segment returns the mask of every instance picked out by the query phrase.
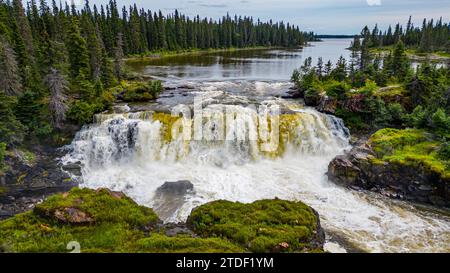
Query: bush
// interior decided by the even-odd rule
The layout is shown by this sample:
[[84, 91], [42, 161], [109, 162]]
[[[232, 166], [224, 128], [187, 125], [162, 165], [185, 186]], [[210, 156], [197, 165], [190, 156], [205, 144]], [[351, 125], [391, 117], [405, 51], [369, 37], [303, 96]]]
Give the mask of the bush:
[[450, 116], [448, 116], [442, 108], [439, 108], [431, 117], [433, 129], [437, 132], [441, 134], [450, 134]]
[[24, 138], [26, 128], [22, 124], [15, 116], [13, 110], [15, 108], [17, 101], [14, 97], [8, 96], [2, 91], [0, 91], [0, 142], [6, 143], [8, 145], [14, 145], [22, 142]]
[[410, 125], [417, 128], [423, 128], [427, 127], [429, 123], [428, 120], [428, 114], [426, 110], [421, 106], [419, 105], [414, 109], [412, 113], [407, 116], [408, 121], [409, 125]]
[[313, 88], [311, 88], [307, 90], [304, 95], [304, 98], [306, 105], [311, 106], [315, 106], [319, 105], [320, 101], [320, 95], [321, 91], [319, 89]]
[[77, 101], [70, 107], [67, 114], [68, 118], [76, 122], [81, 125], [91, 123], [93, 122], [93, 118], [95, 114], [95, 113], [99, 112], [103, 110], [104, 106], [98, 102], [90, 103], [83, 101]]
[[325, 90], [327, 95], [331, 97], [342, 99], [345, 99], [346, 95], [346, 93], [350, 90], [350, 86], [347, 84], [343, 82], [334, 82], [331, 84], [329, 84], [324, 87]]
[[400, 126], [404, 123], [405, 117], [404, 109], [402, 105], [398, 103], [391, 103], [393, 104], [389, 104], [387, 108], [388, 115], [390, 119], [389, 122], [390, 124], [396, 126]]
[[365, 86], [359, 89], [359, 92], [368, 96], [372, 96], [379, 88], [377, 84], [373, 81], [369, 80], [366, 80]]

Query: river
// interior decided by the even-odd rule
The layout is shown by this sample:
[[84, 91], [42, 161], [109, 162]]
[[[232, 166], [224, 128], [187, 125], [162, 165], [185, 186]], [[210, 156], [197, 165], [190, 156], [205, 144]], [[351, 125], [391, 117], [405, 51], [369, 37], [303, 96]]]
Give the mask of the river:
[[[300, 100], [283, 99], [291, 86], [289, 79], [293, 69], [299, 67], [306, 57], [329, 59], [335, 62], [342, 55], [348, 59], [350, 39], [330, 39], [322, 42], [316, 42], [302, 50], [251, 50], [215, 53], [190, 56], [178, 56], [133, 63], [133, 71], [162, 80], [167, 89], [156, 102], [140, 104], [117, 105], [114, 112], [98, 115], [94, 124], [85, 127], [78, 133], [63, 160], [65, 164], [79, 162], [82, 166], [81, 186], [92, 188], [104, 187], [124, 192], [140, 204], [154, 208], [163, 220], [169, 222], [184, 221], [194, 207], [215, 200], [223, 199], [244, 202], [277, 197], [283, 199], [303, 201], [318, 211], [327, 234], [326, 250], [333, 252], [353, 251], [382, 252], [450, 252], [450, 218], [443, 212], [427, 207], [418, 207], [406, 202], [395, 201], [373, 193], [348, 190], [330, 183], [325, 175], [330, 160], [350, 148], [348, 131], [341, 120], [304, 106]], [[187, 140], [173, 131], [171, 140], [167, 141], [167, 131], [164, 126], [168, 119], [166, 115], [155, 115], [154, 111], [168, 113], [182, 105], [187, 106], [190, 114], [195, 102], [199, 97], [203, 98], [201, 105], [203, 115], [200, 120], [203, 134], [200, 138]], [[272, 107], [280, 111], [280, 132], [284, 137], [276, 157], [262, 149], [261, 122], [257, 120]], [[160, 200], [156, 190], [166, 182], [189, 180], [195, 188], [180, 200]], [[190, 129], [195, 127], [196, 116], [184, 119]], [[224, 123], [226, 139], [221, 138], [220, 129]], [[254, 139], [239, 136], [252, 134], [258, 136]]]

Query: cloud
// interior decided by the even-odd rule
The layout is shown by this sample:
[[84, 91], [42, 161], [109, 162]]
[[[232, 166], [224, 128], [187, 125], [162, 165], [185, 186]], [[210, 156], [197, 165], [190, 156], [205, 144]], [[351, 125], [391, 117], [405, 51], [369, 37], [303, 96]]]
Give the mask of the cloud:
[[225, 4], [200, 4], [199, 6], [203, 7], [212, 8], [224, 8], [228, 6]]
[[381, 0], [367, 0], [367, 4], [370, 6], [381, 6], [382, 2], [381, 4]]

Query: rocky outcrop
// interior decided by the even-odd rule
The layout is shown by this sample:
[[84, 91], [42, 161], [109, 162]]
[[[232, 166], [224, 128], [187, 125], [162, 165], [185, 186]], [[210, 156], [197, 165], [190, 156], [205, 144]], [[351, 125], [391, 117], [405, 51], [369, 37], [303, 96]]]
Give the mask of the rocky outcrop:
[[420, 168], [404, 164], [397, 164], [380, 160], [376, 156], [371, 146], [366, 143], [355, 147], [350, 151], [344, 155], [338, 156], [329, 164], [328, 173], [327, 173], [330, 180], [340, 185], [355, 189], [363, 189], [377, 192], [393, 198], [431, 204], [438, 206], [450, 207], [450, 182], [437, 174]]
[[0, 175], [0, 220], [28, 210], [32, 209], [36, 204], [52, 194], [69, 190], [77, 185], [61, 167], [56, 159], [58, 156], [58, 151], [52, 148], [38, 146], [32, 151], [13, 150], [5, 159], [6, 171]]
[[324, 113], [329, 114], [335, 114], [337, 107], [337, 99], [329, 97], [330, 96], [322, 96], [320, 100], [318, 107], [317, 105], [317, 110]]

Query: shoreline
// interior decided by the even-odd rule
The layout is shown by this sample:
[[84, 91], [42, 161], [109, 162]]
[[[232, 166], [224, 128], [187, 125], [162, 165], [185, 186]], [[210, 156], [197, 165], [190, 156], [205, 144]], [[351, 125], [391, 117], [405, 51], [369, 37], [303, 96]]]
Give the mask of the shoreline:
[[205, 49], [188, 49], [184, 50], [162, 51], [155, 51], [146, 53], [141, 56], [128, 56], [123, 59], [126, 63], [139, 62], [149, 60], [154, 60], [166, 58], [170, 57], [187, 56], [192, 56], [210, 54], [214, 53], [229, 52], [249, 51], [254, 50], [264, 50], [287, 49], [302, 49], [310, 44], [302, 46], [289, 48], [287, 48], [276, 46], [261, 46], [238, 48], [233, 47], [231, 48]]

